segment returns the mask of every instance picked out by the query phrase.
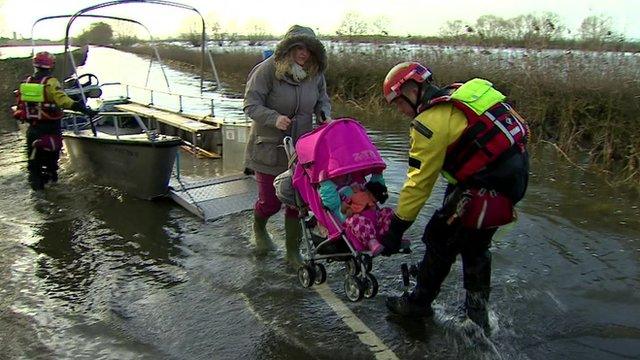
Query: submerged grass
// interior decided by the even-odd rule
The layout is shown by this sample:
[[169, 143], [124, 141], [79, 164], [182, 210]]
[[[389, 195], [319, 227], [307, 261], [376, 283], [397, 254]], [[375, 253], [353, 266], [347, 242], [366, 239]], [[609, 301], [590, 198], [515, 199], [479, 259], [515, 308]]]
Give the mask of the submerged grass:
[[[381, 83], [389, 68], [401, 61], [417, 60], [431, 67], [440, 85], [477, 77], [489, 79], [501, 90], [528, 120], [532, 131], [534, 142], [544, 141], [552, 143], [562, 152], [582, 166], [593, 165], [598, 169], [614, 175], [612, 178], [638, 186], [640, 182], [640, 136], [637, 127], [640, 115], [640, 55], [627, 53], [535, 51], [505, 54], [471, 49], [453, 51], [449, 48], [433, 47], [407, 55], [401, 52], [380, 50], [368, 51], [343, 49], [330, 53], [328, 70], [326, 74], [329, 92], [334, 99], [377, 117], [388, 117], [381, 94]], [[237, 92], [242, 92], [249, 70], [262, 59], [258, 50], [214, 54], [215, 62], [223, 82], [230, 84], [229, 88]], [[177, 46], [159, 48], [162, 58], [199, 66], [201, 57], [195, 52]], [[151, 49], [144, 47], [134, 47], [123, 50], [151, 56]]]

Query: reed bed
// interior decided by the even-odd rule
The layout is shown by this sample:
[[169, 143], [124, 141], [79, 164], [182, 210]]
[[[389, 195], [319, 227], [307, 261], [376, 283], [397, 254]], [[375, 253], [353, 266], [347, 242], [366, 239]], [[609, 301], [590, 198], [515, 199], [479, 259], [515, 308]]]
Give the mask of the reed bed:
[[[571, 159], [582, 166], [595, 165], [593, 168], [615, 176], [608, 178], [639, 186], [640, 182], [640, 132], [635, 128], [640, 122], [640, 54], [613, 52], [553, 51], [525, 51], [501, 52], [469, 48], [453, 50], [449, 47], [435, 47], [411, 52], [407, 51], [376, 49], [369, 51], [343, 49], [330, 52], [328, 69], [326, 75], [329, 92], [335, 100], [368, 112], [373, 117], [390, 117], [381, 95], [381, 83], [390, 67], [401, 61], [416, 60], [431, 67], [439, 85], [479, 77], [489, 79], [502, 91], [527, 119], [532, 130], [532, 142], [549, 142]], [[249, 70], [261, 60], [259, 50], [248, 50], [214, 54], [216, 65], [223, 82], [229, 84], [228, 88], [241, 93]], [[160, 53], [163, 58], [199, 66], [200, 58], [197, 52], [175, 46], [161, 48]], [[146, 46], [122, 49], [134, 53], [150, 55], [150, 50]]]
[[[33, 73], [33, 67], [31, 57], [26, 57], [22, 58], [12, 58], [0, 60], [0, 107], [6, 109], [15, 104], [16, 100], [13, 91], [18, 88], [20, 84], [25, 78]], [[61, 80], [70, 75], [71, 71], [67, 68], [67, 74], [62, 74], [63, 67], [62, 64], [64, 60], [63, 55], [59, 54], [55, 56], [57, 65], [53, 75]], [[87, 55], [81, 49], [73, 51], [74, 58], [77, 64], [84, 64]]]

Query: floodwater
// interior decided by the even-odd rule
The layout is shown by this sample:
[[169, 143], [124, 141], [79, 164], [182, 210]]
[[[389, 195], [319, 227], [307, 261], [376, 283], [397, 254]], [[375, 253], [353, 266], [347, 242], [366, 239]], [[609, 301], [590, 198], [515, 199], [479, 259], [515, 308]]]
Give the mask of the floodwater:
[[[387, 315], [383, 297], [401, 293], [399, 264], [418, 261], [425, 250], [419, 239], [425, 223], [443, 196], [441, 183], [408, 234], [413, 240], [413, 255], [374, 259], [374, 273], [380, 284], [380, 294], [372, 300], [349, 304], [342, 291], [343, 271], [339, 264], [329, 264], [328, 288], [303, 289], [282, 262], [283, 250], [264, 257], [255, 256], [250, 239], [251, 214], [244, 213], [205, 223], [168, 200], [151, 202], [134, 199], [114, 189], [96, 186], [73, 174], [63, 157], [60, 182], [37, 194], [28, 189], [23, 138], [12, 119], [3, 118], [0, 127], [0, 358], [211, 359], [353, 358], [450, 359], [639, 359], [640, 355], [640, 203], [637, 193], [608, 185], [600, 177], [577, 170], [548, 148], [532, 148], [532, 180], [527, 196], [519, 205], [519, 222], [497, 233], [493, 245], [492, 337], [485, 339], [457, 317], [464, 296], [459, 262], [455, 264], [435, 305], [436, 317], [427, 321], [404, 320]], [[394, 204], [406, 170], [407, 123], [385, 123], [380, 119], [368, 119], [353, 108], [338, 108], [335, 113], [357, 115], [367, 127], [389, 166], [386, 175]], [[87, 68], [101, 63], [101, 80], [113, 77], [146, 73], [147, 60], [110, 50], [91, 49]], [[220, 163], [212, 160], [183, 161], [183, 173], [203, 177], [222, 172]], [[192, 75], [171, 69], [171, 78], [196, 92], [199, 81]], [[282, 216], [278, 214], [268, 227], [282, 250]], [[242, 117], [238, 103], [228, 102], [227, 110], [219, 109], [226, 118]]]

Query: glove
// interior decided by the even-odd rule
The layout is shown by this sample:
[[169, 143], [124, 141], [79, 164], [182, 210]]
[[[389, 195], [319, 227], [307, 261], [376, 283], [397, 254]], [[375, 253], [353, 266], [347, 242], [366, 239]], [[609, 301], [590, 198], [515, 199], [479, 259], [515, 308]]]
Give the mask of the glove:
[[382, 174], [378, 173], [374, 174], [372, 174], [370, 179], [369, 182], [379, 183], [380, 184], [386, 186], [385, 180]]
[[384, 248], [380, 255], [389, 256], [396, 253], [400, 250], [402, 238], [405, 231], [412, 225], [413, 221], [406, 221], [401, 219], [394, 213], [390, 224], [389, 229], [382, 237], [380, 241]]
[[317, 124], [324, 124], [328, 123], [332, 121], [331, 117], [326, 115], [327, 114], [323, 111], [319, 111], [321, 112], [318, 114], [316, 114], [316, 120]]
[[86, 106], [83, 102], [79, 101], [75, 101], [70, 108], [71, 110], [75, 111], [80, 112], [90, 117], [94, 117], [98, 112]]
[[99, 111], [94, 110], [88, 107], [87, 106], [83, 112], [86, 115], [91, 118], [95, 117], [99, 112]]
[[85, 112], [87, 108], [86, 107], [81, 101], [75, 101], [70, 108], [70, 110], [71, 110], [83, 113]]
[[382, 184], [378, 182], [370, 181], [365, 184], [366, 191], [367, 189], [376, 199], [380, 204], [384, 204], [385, 202], [388, 198], [388, 194], [387, 187], [383, 184]]

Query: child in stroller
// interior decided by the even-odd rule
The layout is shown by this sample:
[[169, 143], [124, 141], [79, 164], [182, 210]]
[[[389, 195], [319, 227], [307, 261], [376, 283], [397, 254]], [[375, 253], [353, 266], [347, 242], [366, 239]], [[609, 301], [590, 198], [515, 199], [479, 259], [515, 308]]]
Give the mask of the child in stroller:
[[[293, 190], [293, 199], [280, 199], [285, 203], [293, 203], [299, 210], [303, 230], [302, 245], [304, 264], [298, 270], [299, 281], [305, 288], [326, 281], [326, 271], [320, 261], [346, 261], [347, 271], [344, 286], [347, 297], [352, 301], [375, 297], [378, 289], [377, 279], [370, 273], [372, 269], [372, 255], [383, 250], [377, 240], [382, 233], [379, 224], [387, 211], [380, 210], [375, 201], [386, 200], [386, 188], [381, 175], [386, 166], [377, 149], [368, 137], [364, 128], [355, 120], [346, 118], [335, 120], [300, 137], [294, 149], [291, 138], [285, 138], [285, 148], [290, 161], [288, 176]], [[275, 183], [277, 193], [284, 193], [279, 188], [288, 182], [277, 178]], [[364, 221], [373, 229], [368, 233], [361, 232]], [[348, 205], [344, 213], [339, 210], [344, 203]], [[354, 213], [346, 216], [349, 209]]]
[[388, 229], [393, 211], [389, 208], [379, 208], [378, 203], [384, 203], [388, 197], [382, 174], [374, 173], [368, 182], [363, 178], [355, 178], [349, 174], [322, 181], [319, 186], [319, 192], [323, 206], [342, 224], [347, 238], [356, 251], [369, 251], [373, 257], [377, 255], [384, 249], [378, 240]]

